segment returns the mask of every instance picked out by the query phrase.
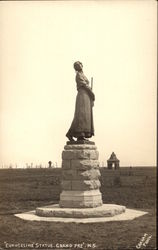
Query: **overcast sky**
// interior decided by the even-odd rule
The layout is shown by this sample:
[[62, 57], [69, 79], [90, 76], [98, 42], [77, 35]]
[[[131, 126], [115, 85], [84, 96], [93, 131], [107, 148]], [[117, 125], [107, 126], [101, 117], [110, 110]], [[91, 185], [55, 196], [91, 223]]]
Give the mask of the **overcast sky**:
[[65, 135], [71, 124], [74, 114], [76, 94], [77, 94], [73, 63], [78, 60], [82, 61], [84, 73], [90, 79], [93, 75], [93, 89], [96, 96], [95, 105], [93, 109], [94, 113], [95, 136], [91, 140], [95, 142], [99, 152], [99, 161], [106, 163], [113, 150], [119, 159], [122, 166], [156, 165], [156, 100], [157, 32], [157, 5], [156, 1], [137, 1], [34, 1], [0, 2], [0, 102], [0, 165], [13, 163], [23, 167], [26, 163], [45, 164], [50, 160], [61, 165], [61, 154], [67, 140]]

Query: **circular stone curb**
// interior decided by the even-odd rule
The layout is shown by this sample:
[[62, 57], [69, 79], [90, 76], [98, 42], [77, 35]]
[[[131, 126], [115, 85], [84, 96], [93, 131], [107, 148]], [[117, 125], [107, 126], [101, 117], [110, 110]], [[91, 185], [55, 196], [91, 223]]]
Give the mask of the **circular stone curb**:
[[125, 212], [126, 208], [127, 207], [113, 204], [103, 204], [102, 206], [93, 208], [60, 208], [58, 203], [54, 205], [50, 205], [50, 206], [36, 208], [36, 215], [43, 217], [54, 217], [73, 218], [90, 218], [107, 217], [111, 217]]

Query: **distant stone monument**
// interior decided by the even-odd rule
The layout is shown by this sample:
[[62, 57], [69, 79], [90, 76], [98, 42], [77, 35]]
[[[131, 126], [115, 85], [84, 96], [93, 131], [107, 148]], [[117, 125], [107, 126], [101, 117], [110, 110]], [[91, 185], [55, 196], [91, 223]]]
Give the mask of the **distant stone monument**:
[[110, 157], [107, 161], [107, 168], [109, 169], [113, 169], [113, 165], [114, 165], [114, 169], [119, 169], [120, 166], [119, 165], [120, 162], [117, 158], [115, 153], [113, 151]]

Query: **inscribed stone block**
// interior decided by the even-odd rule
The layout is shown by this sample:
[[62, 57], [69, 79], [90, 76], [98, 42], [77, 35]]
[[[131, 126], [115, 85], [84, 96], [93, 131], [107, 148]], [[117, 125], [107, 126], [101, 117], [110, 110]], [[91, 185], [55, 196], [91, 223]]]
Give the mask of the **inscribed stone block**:
[[62, 169], [70, 169], [71, 167], [71, 160], [63, 160], [62, 163]]
[[67, 180], [62, 180], [61, 182], [61, 186], [63, 190], [71, 190], [71, 184], [72, 186], [71, 181]]
[[100, 186], [100, 181], [98, 180], [85, 180], [81, 181], [79, 180], [76, 180], [72, 181], [72, 190], [79, 190], [77, 191], [81, 190], [84, 191], [82, 190], [87, 190], [98, 189]]
[[100, 176], [100, 171], [96, 169], [90, 169], [92, 170], [80, 171], [82, 170], [77, 171], [76, 179], [77, 177], [77, 179], [90, 180], [98, 180], [98, 179]]
[[84, 170], [88, 170], [93, 169], [91, 168], [97, 169], [99, 168], [99, 164], [98, 160], [72, 160], [71, 163], [71, 169]]
[[77, 171], [75, 170], [70, 169], [66, 170], [62, 170], [62, 179], [65, 180], [71, 180], [76, 179]]

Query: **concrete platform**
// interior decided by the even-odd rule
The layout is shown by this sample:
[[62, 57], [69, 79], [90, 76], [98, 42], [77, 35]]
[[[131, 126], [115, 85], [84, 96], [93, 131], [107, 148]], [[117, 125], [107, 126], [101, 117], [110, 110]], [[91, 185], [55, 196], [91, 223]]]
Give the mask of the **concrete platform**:
[[[53, 222], [72, 223], [100, 223], [112, 221], [121, 221], [132, 220], [139, 217], [144, 215], [148, 213], [146, 212], [137, 210], [129, 209], [126, 208], [125, 212], [113, 216], [99, 217], [83, 218], [57, 217], [48, 217], [40, 216], [36, 214], [36, 211], [33, 211], [17, 214], [14, 215], [19, 218], [24, 220], [35, 221], [40, 221]], [[115, 204], [104, 204], [105, 206], [110, 205], [110, 206]]]

